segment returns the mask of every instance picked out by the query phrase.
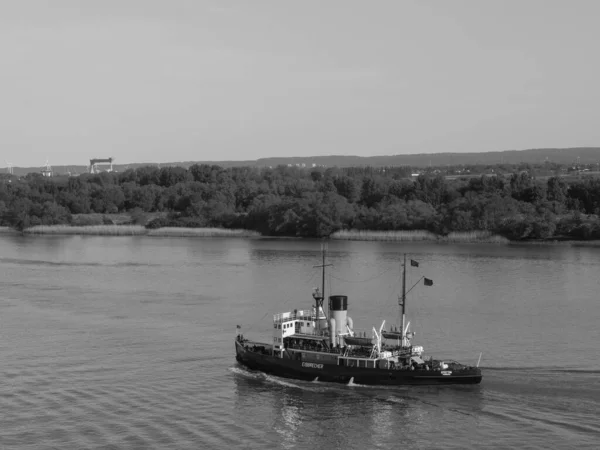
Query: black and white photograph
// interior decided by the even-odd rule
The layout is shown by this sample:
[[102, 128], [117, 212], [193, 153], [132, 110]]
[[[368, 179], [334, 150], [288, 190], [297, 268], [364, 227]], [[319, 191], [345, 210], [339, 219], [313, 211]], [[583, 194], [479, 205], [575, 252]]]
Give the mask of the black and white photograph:
[[580, 450], [600, 447], [600, 0], [0, 0], [0, 450], [228, 450], [479, 449]]

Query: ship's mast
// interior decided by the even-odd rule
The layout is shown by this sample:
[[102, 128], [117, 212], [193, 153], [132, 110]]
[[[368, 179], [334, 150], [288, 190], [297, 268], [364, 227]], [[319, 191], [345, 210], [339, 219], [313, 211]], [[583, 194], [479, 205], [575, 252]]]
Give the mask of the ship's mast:
[[406, 254], [404, 254], [403, 272], [402, 277], [402, 291], [401, 314], [401, 339], [402, 345], [404, 345], [405, 339], [405, 314], [406, 292]]
[[[325, 296], [325, 277], [326, 257], [326, 253], [327, 249], [325, 245], [323, 245], [322, 248], [322, 297], [324, 300]], [[321, 307], [323, 302], [322, 300], [321, 305]]]
[[325, 296], [325, 267], [333, 265], [331, 264], [326, 264], [326, 252], [327, 248], [326, 244], [322, 244], [321, 248], [322, 252], [322, 264], [313, 267], [318, 268], [322, 268], [322, 278], [321, 291], [320, 295], [313, 293], [313, 297], [315, 300], [316, 307], [315, 316], [315, 327], [318, 334], [321, 330], [319, 317], [322, 309], [324, 313], [323, 304]]

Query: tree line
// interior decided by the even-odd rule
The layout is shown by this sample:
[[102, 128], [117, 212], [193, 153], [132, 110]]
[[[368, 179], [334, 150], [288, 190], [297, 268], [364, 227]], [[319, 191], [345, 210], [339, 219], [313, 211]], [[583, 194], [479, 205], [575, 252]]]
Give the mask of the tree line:
[[223, 168], [219, 166], [195, 164], [188, 168], [147, 166], [118, 173], [83, 174], [77, 177], [46, 177], [33, 173], [21, 178], [4, 175], [0, 179], [0, 224], [21, 230], [36, 225], [73, 224], [75, 215], [81, 223], [81, 215], [93, 213], [104, 214], [127, 213], [150, 229], [168, 226], [243, 228], [274, 236], [325, 237], [340, 229], [379, 230], [426, 230], [442, 235], [452, 232], [487, 231], [515, 240], [563, 238], [578, 239], [600, 239], [600, 179], [585, 176], [570, 182], [559, 176], [538, 178], [533, 169], [507, 174], [486, 175], [449, 180], [431, 170], [414, 178], [410, 176], [414, 169], [407, 167], [304, 168], [283, 166], [272, 168], [237, 167]]

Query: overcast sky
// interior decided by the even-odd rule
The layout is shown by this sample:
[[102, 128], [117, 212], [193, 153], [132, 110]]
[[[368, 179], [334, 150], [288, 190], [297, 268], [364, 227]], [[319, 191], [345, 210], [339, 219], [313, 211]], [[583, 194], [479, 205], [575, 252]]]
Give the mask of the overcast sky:
[[198, 160], [236, 160], [275, 156], [346, 154], [362, 156], [409, 153], [490, 151], [542, 147], [600, 146], [600, 70], [600, 0], [401, 1], [304, 0], [300, 1], [106, 0], [3, 0], [0, 4], [0, 165], [42, 166], [48, 158], [51, 165], [87, 164], [90, 158], [115, 157], [117, 163]]

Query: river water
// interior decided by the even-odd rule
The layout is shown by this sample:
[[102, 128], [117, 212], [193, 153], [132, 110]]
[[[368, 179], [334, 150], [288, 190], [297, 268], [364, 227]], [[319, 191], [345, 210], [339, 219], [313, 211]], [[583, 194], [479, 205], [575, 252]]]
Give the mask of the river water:
[[311, 289], [320, 284], [320, 245], [319, 241], [124, 237], [39, 237], [2, 235], [0, 241], [0, 448], [114, 449], [261, 448], [311, 449], [396, 448], [597, 448], [600, 431], [600, 282], [600, 248], [553, 246], [446, 245], [417, 243], [329, 242], [328, 293], [349, 295], [349, 311], [356, 328], [368, 331], [382, 323], [397, 325], [400, 263], [404, 251], [421, 265], [409, 268], [409, 285], [424, 275], [435, 282], [430, 288], [419, 283], [408, 296], [407, 313], [416, 336], [412, 343], [425, 346], [425, 354], [476, 365], [480, 352], [484, 378], [478, 386], [380, 388], [287, 380], [249, 372], [236, 364], [233, 341], [237, 323], [248, 338], [271, 341], [272, 314], [312, 306]]

